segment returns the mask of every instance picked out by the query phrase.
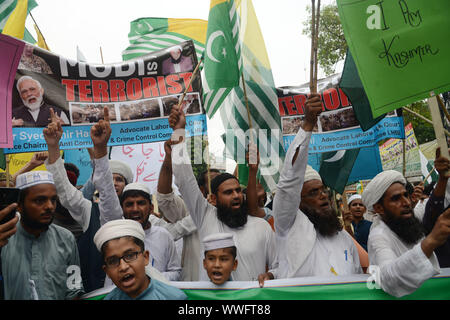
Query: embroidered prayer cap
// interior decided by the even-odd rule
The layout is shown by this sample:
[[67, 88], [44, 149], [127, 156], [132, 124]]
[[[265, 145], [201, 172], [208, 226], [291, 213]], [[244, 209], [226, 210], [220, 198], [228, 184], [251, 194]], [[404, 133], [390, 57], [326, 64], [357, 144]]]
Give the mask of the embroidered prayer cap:
[[125, 178], [126, 182], [126, 184], [132, 183], [134, 175], [130, 167], [125, 163], [121, 161], [117, 160], [110, 160], [109, 162], [110, 168], [112, 173], [119, 174]]
[[356, 194], [352, 195], [352, 196], [348, 198], [347, 204], [350, 205], [350, 203], [354, 200], [358, 199], [362, 199], [362, 196], [358, 194]]
[[305, 173], [304, 182], [306, 182], [312, 180], [318, 180], [322, 181], [322, 180], [319, 173], [315, 170], [309, 165], [307, 165]]
[[400, 172], [393, 170], [386, 170], [376, 175], [367, 185], [364, 190], [362, 194], [362, 200], [368, 211], [373, 211], [373, 205], [377, 203], [391, 185], [396, 182], [402, 183], [404, 185], [406, 184], [406, 180]]
[[217, 176], [211, 181], [211, 192], [214, 194], [216, 194], [219, 186], [224, 182], [229, 179], [234, 179], [238, 180], [237, 177], [229, 173], [222, 173]]
[[229, 233], [217, 233], [206, 236], [203, 240], [203, 243], [205, 251], [213, 250], [218, 249], [227, 248], [235, 246], [234, 240], [233, 239], [233, 235]]
[[131, 236], [139, 239], [144, 242], [145, 237], [145, 233], [140, 223], [136, 221], [128, 219], [116, 219], [108, 222], [101, 226], [96, 233], [93, 240], [98, 250], [101, 252], [102, 246], [108, 241], [119, 238], [127, 236]]
[[24, 173], [17, 176], [16, 181], [16, 188], [20, 189], [24, 189], [40, 184], [54, 184], [54, 181], [53, 176], [50, 172], [46, 171], [30, 171], [25, 173]]

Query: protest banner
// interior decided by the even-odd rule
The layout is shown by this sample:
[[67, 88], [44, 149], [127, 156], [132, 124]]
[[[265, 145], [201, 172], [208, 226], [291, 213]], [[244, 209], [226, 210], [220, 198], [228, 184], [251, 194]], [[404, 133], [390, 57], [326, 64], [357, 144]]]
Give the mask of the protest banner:
[[[198, 63], [193, 41], [185, 41], [175, 46], [124, 62], [109, 64], [93, 64], [75, 61], [59, 56], [35, 46], [26, 44], [15, 78], [15, 85], [12, 91], [12, 105], [6, 105], [12, 112], [12, 131], [14, 144], [13, 148], [5, 149], [5, 153], [17, 153], [47, 150], [42, 131], [49, 121], [49, 109], [53, 108], [63, 121], [64, 132], [60, 144], [60, 149], [74, 149], [91, 147], [90, 129], [93, 124], [102, 119], [104, 106], [109, 109], [112, 132], [108, 145], [112, 146], [153, 142], [167, 140], [173, 132], [168, 123], [168, 118], [171, 108], [177, 105], [179, 98], [184, 92]], [[182, 105], [187, 116], [186, 127], [188, 136], [204, 135], [206, 131], [206, 117], [202, 104], [200, 77], [196, 77], [189, 88]], [[178, 57], [174, 58], [171, 52], [174, 48], [181, 49]], [[19, 95], [17, 83], [22, 76], [32, 77], [21, 81]], [[10, 63], [5, 60], [2, 64]], [[175, 65], [178, 60], [182, 62]]]
[[436, 94], [445, 92], [450, 90], [450, 82], [448, 75], [450, 68], [450, 42], [446, 40], [450, 34], [450, 21], [448, 17], [448, 0], [436, 0], [432, 1], [412, 0], [387, 1], [373, 0], [356, 1], [352, 0], [338, 0], [337, 5], [346, 40], [355, 62], [372, 110], [373, 116], [376, 117], [419, 100], [429, 97], [432, 91]]
[[[447, 289], [450, 282], [450, 268], [442, 268], [440, 274], [425, 281], [414, 293], [400, 298], [396, 298], [375, 287], [372, 283], [372, 274], [357, 274], [344, 276], [324, 277], [310, 277], [270, 280], [265, 282], [264, 288], [260, 288], [258, 281], [227, 281], [220, 288], [211, 282], [204, 281], [190, 282], [171, 282], [171, 284], [183, 290], [190, 300], [307, 300], [442, 300], [450, 299], [450, 294]], [[114, 287], [107, 287], [88, 293], [82, 297], [83, 299], [100, 300], [104, 298], [107, 293], [111, 291]]]
[[[422, 176], [419, 146], [411, 123], [408, 123], [405, 127], [405, 132], [406, 140], [405, 144], [406, 152], [405, 158], [406, 166], [405, 177]], [[382, 160], [383, 170], [394, 170], [402, 172], [403, 164], [403, 140], [399, 139], [389, 139], [380, 146], [380, 155]]]
[[[309, 153], [317, 153], [373, 146], [379, 141], [386, 138], [392, 137], [400, 139], [404, 137], [403, 118], [398, 116], [396, 112], [392, 112], [371, 128], [366, 131], [362, 130], [356, 118], [349, 100], [344, 93], [338, 86], [340, 74], [336, 74], [318, 81], [318, 91], [321, 95], [324, 108], [323, 112], [320, 114], [317, 125], [314, 129], [310, 142], [309, 149]], [[283, 87], [277, 88], [280, 115], [282, 121], [283, 139], [285, 150], [287, 149], [294, 138], [300, 127], [304, 114], [304, 104], [309, 93], [309, 83], [296, 87]]]
[[2, 106], [0, 109], [0, 148], [11, 148], [13, 145], [13, 140], [11, 131], [11, 121], [7, 121], [11, 118], [11, 109], [6, 106], [11, 106], [12, 97], [11, 93], [13, 89], [15, 71], [19, 63], [22, 51], [25, 44], [17, 39], [0, 34], [0, 61], [2, 61], [0, 64], [0, 105]]

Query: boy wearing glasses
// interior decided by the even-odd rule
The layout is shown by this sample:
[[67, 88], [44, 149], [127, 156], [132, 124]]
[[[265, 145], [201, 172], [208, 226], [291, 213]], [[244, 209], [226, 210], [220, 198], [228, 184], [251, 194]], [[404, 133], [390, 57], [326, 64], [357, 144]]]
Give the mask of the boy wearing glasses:
[[181, 290], [166, 283], [161, 275], [159, 274], [159, 280], [155, 279], [159, 273], [155, 274], [149, 267], [149, 251], [145, 250], [144, 245], [145, 233], [140, 223], [136, 221], [127, 219], [121, 219], [108, 222], [101, 227], [97, 232], [94, 238], [95, 245], [102, 254], [104, 261], [103, 269], [116, 286], [104, 299], [107, 300], [184, 300], [188, 298]]

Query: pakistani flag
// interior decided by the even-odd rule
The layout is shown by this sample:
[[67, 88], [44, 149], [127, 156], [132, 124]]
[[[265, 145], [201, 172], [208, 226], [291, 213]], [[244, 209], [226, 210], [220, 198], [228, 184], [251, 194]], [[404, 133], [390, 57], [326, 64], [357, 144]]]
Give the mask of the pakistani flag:
[[[2, 33], [4, 27], [8, 19], [13, 11], [16, 7], [18, 0], [3, 0], [1, 1], [0, 2], [0, 33]], [[37, 42], [36, 41], [28, 30], [25, 27], [25, 31], [23, 40], [31, 44], [35, 44]], [[28, 4], [27, 11], [29, 12], [34, 8], [38, 5], [37, 4], [35, 0], [28, 0]]]
[[383, 119], [385, 115], [373, 118], [372, 112], [368, 98], [365, 92], [361, 81], [353, 58], [348, 48], [347, 51], [344, 66], [340, 81], [339, 86], [351, 102], [355, 115], [363, 131], [365, 131], [371, 128], [382, 119]]
[[420, 149], [419, 150], [421, 166], [421, 170], [423, 178], [424, 178], [428, 177], [425, 184], [430, 184], [433, 182], [437, 181], [439, 176], [438, 175], [437, 171], [434, 169], [434, 165], [427, 159]]
[[[269, 61], [255, 12], [251, 1], [218, 0], [212, 0], [208, 21], [207, 39], [205, 48], [203, 76], [204, 98], [204, 105], [209, 118], [213, 117], [218, 110], [226, 132], [225, 136], [226, 156], [233, 159], [240, 165], [239, 172], [239, 178], [242, 184], [246, 184], [247, 175], [240, 170], [245, 166], [245, 152], [248, 142], [252, 140], [257, 144], [261, 159], [259, 169], [258, 177], [267, 191], [274, 191], [278, 182], [279, 172], [284, 156], [281, 131], [281, 122], [278, 109], [278, 100]], [[254, 129], [250, 135], [249, 128]]]
[[345, 187], [348, 183], [348, 179], [349, 177], [356, 159], [359, 153], [360, 149], [340, 150], [331, 152], [327, 152], [322, 154], [321, 162], [319, 172], [324, 184], [334, 190], [340, 194], [344, 192]]
[[199, 62], [203, 53], [205, 45], [207, 25], [207, 21], [199, 19], [183, 19], [161, 18], [140, 18], [131, 22], [129, 37], [130, 44], [122, 53], [123, 60], [127, 60], [142, 56], [151, 52], [174, 46], [179, 43], [189, 40], [193, 41]]

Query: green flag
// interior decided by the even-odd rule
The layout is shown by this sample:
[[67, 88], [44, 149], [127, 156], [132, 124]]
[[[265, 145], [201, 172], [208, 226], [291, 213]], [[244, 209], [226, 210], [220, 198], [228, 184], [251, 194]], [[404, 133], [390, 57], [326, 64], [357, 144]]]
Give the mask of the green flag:
[[[257, 144], [261, 159], [259, 167], [258, 178], [267, 191], [274, 191], [278, 180], [279, 172], [284, 156], [284, 151], [281, 132], [281, 123], [278, 107], [278, 100], [268, 57], [263, 39], [253, 6], [251, 1], [218, 1], [212, 0], [208, 22], [207, 40], [205, 48], [204, 80], [204, 103], [207, 114], [211, 118], [218, 110], [226, 133], [225, 138], [226, 157], [234, 159], [240, 165], [245, 165], [245, 152], [248, 142], [252, 140]], [[247, 176], [240, 166], [239, 175], [242, 184], [246, 184]], [[253, 130], [251, 134], [249, 128]]]
[[343, 193], [354, 164], [357, 157], [359, 153], [360, 149], [339, 150], [331, 152], [327, 152], [322, 154], [321, 162], [319, 172], [320, 176], [322, 177], [323, 183], [332, 189], [341, 194]]
[[[17, 0], [4, 0], [0, 1], [0, 33], [2, 32], [8, 18], [15, 8], [17, 4]], [[25, 28], [24, 36], [23, 40], [29, 43], [34, 45], [36, 42], [31, 33]], [[37, 4], [35, 0], [29, 0], [28, 3], [28, 7], [27, 9], [29, 13], [33, 8], [34, 8], [38, 5]]]
[[351, 102], [355, 115], [363, 131], [365, 131], [371, 128], [382, 119], [384, 118], [385, 114], [375, 118], [373, 117], [369, 102], [362, 83], [361, 83], [355, 63], [349, 50], [347, 50], [344, 66], [339, 84], [339, 86]]
[[206, 36], [207, 21], [199, 19], [183, 19], [161, 18], [140, 18], [131, 22], [130, 27], [130, 31], [128, 35], [130, 44], [122, 53], [123, 60], [127, 60], [142, 56], [154, 51], [156, 51], [173, 46], [181, 42], [192, 40], [195, 47], [198, 59], [199, 61], [204, 51]]
[[205, 108], [209, 118], [212, 118], [227, 96], [233, 88], [239, 86], [240, 76], [240, 69], [241, 63], [239, 37], [239, 24], [237, 14], [233, 0], [229, 1], [216, 1], [212, 0], [208, 20], [206, 47], [204, 63], [204, 74]]

